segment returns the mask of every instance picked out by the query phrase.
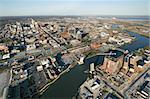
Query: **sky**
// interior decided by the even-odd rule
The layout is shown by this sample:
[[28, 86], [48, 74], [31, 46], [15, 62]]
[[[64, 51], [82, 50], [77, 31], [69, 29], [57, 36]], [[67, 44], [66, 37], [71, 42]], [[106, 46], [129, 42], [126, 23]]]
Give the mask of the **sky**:
[[0, 16], [19, 16], [36, 15], [150, 15], [150, 0], [0, 0]]

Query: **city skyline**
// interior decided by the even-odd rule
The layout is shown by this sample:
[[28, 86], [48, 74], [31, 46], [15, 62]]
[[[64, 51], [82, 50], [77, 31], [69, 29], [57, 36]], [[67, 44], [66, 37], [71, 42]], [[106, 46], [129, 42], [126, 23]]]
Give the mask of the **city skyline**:
[[38, 15], [150, 15], [149, 6], [150, 4], [148, 0], [10, 0], [1, 0], [0, 3], [0, 16], [19, 16]]
[[150, 29], [150, 0], [0, 0], [0, 99], [77, 99], [149, 99], [150, 85]]

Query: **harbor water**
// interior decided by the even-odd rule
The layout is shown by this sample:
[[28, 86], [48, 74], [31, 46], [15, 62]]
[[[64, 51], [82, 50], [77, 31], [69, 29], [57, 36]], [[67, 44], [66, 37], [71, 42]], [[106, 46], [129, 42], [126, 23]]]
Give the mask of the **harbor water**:
[[[90, 68], [89, 67], [89, 66], [92, 62], [93, 63], [96, 65], [102, 64], [103, 62], [104, 56], [95, 56], [88, 59], [85, 59], [85, 61], [83, 65], [78, 65], [76, 66], [68, 72], [62, 75], [54, 84], [50, 85], [50, 86], [43, 94], [40, 98], [43, 99], [70, 99], [77, 93], [78, 89], [82, 83], [86, 80], [88, 75], [85, 73], [83, 72], [85, 71]], [[125, 45], [119, 48], [121, 48], [126, 50], [130, 50], [128, 51], [131, 52], [140, 48], [142, 48], [146, 46], [149, 46], [150, 39], [146, 37], [140, 35], [132, 32], [128, 32], [130, 35], [135, 37], [136, 39], [135, 41], [130, 44]]]

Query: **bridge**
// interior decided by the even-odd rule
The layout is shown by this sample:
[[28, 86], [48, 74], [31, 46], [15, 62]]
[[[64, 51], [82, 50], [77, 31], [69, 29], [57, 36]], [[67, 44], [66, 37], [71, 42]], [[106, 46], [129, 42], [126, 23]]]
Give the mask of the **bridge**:
[[[111, 50], [116, 50], [121, 52], [125, 54], [130, 53], [128, 52], [130, 51], [119, 48], [112, 47]], [[112, 52], [108, 53], [104, 53], [106, 52], [102, 53], [101, 52], [96, 54], [97, 55], [103, 55], [108, 56], [115, 55], [117, 54]], [[91, 55], [93, 56], [89, 56], [92, 57], [96, 55]]]
[[129, 51], [127, 50], [122, 49], [113, 47], [112, 50], [117, 50], [124, 53], [125, 54], [129, 53]]

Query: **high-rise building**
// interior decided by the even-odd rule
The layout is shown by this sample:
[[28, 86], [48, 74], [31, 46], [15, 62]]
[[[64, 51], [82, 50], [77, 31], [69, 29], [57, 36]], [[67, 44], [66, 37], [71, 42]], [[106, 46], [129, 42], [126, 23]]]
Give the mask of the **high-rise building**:
[[118, 73], [120, 69], [123, 65], [123, 61], [124, 55], [118, 57], [117, 58], [111, 57], [105, 57], [103, 65], [100, 67], [102, 69], [106, 72], [110, 74]]
[[141, 57], [139, 56], [132, 56], [130, 59], [130, 65], [131, 63], [134, 67], [135, 69], [137, 66], [137, 61], [141, 59]]
[[125, 56], [124, 59], [124, 63], [122, 68], [121, 71], [126, 74], [128, 72], [129, 68], [129, 58], [130, 58], [129, 54]]

